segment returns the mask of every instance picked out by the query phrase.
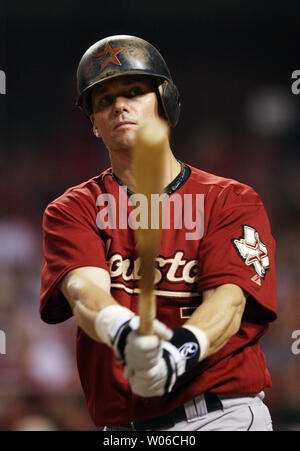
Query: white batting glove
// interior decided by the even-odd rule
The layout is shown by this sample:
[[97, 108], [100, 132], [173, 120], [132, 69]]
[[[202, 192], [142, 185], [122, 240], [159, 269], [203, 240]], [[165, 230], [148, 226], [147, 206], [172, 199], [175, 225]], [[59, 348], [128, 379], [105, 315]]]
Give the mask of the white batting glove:
[[147, 336], [140, 335], [138, 331], [139, 325], [139, 317], [135, 317], [130, 323], [133, 330], [132, 330], [128, 336], [124, 350], [126, 366], [125, 377], [128, 374], [129, 368], [134, 371], [148, 369], [155, 365], [158, 358], [162, 351], [162, 340], [167, 340], [171, 339], [173, 335], [173, 331], [160, 321], [154, 319], [153, 328], [155, 335]]
[[[95, 330], [97, 335], [101, 341], [112, 347], [115, 353], [117, 360], [124, 363], [125, 357], [124, 351], [128, 338], [133, 331], [137, 331], [139, 327], [139, 317], [130, 310], [120, 305], [111, 305], [106, 307], [99, 312], [95, 320]], [[167, 339], [171, 337], [172, 333], [170, 329], [162, 323], [157, 320], [154, 320], [153, 325], [154, 332], [162, 338]], [[158, 342], [159, 338], [154, 334], [153, 338]]]
[[[133, 331], [128, 338], [127, 344], [125, 348], [125, 358], [126, 364], [124, 374], [128, 379], [133, 392], [139, 396], [146, 397], [161, 396], [171, 391], [178, 378], [186, 372], [191, 370], [205, 355], [208, 347], [207, 339], [204, 333], [194, 326], [185, 326], [172, 329], [172, 336], [168, 341], [162, 340], [154, 336], [139, 336]], [[199, 342], [201, 342], [202, 349], [201, 350]]]

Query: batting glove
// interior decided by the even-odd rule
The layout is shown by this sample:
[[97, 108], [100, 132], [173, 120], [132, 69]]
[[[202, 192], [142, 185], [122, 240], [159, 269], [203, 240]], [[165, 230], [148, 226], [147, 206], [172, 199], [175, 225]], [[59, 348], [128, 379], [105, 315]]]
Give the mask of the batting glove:
[[153, 336], [143, 337], [133, 332], [128, 338], [127, 344], [125, 348], [125, 356], [126, 364], [124, 373], [129, 381], [132, 391], [139, 396], [146, 397], [161, 396], [170, 392], [173, 388], [178, 378], [195, 367], [197, 363], [205, 357], [208, 345], [206, 336], [203, 331], [193, 326], [184, 326], [173, 329], [171, 338], [167, 341], [162, 340], [154, 341]]
[[[110, 346], [114, 351], [118, 361], [124, 363], [125, 359], [125, 352], [124, 352], [126, 344], [131, 332], [139, 330], [139, 317], [130, 310], [120, 305], [111, 305], [106, 307], [99, 312], [95, 320], [95, 330], [100, 340]], [[163, 324], [157, 320], [154, 320], [153, 325], [154, 333], [158, 335], [151, 336], [152, 340], [151, 343], [156, 348], [159, 346], [160, 338], [167, 339], [172, 335], [172, 331]], [[150, 355], [151, 351], [147, 354]]]

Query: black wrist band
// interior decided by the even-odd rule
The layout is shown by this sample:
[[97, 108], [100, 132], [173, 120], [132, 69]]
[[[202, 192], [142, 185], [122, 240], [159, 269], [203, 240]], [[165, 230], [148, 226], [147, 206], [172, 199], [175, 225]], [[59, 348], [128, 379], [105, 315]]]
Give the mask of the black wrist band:
[[173, 336], [170, 343], [177, 347], [179, 352], [186, 358], [186, 371], [190, 370], [197, 365], [199, 358], [201, 349], [198, 341], [193, 333], [189, 329], [182, 327], [178, 327], [173, 329]]

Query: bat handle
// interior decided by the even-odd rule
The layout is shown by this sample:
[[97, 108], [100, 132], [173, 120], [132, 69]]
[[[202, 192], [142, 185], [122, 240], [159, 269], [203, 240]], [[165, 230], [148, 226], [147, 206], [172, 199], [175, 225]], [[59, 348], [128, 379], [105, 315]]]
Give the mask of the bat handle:
[[153, 322], [156, 316], [156, 297], [153, 291], [149, 293], [145, 293], [141, 292], [139, 298], [139, 312], [140, 320], [139, 333], [142, 335], [153, 335], [154, 333]]

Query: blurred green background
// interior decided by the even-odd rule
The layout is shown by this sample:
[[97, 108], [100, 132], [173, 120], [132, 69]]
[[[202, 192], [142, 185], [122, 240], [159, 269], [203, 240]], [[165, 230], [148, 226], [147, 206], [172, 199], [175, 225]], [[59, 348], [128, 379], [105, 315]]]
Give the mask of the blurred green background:
[[1, 2], [0, 21], [0, 69], [5, 71], [7, 79], [7, 94], [0, 97], [0, 329], [6, 333], [6, 354], [0, 354], [0, 430], [95, 430], [88, 414], [76, 369], [75, 354], [75, 323], [73, 319], [54, 326], [43, 324], [39, 317], [39, 296], [41, 255], [41, 218], [47, 204], [69, 187], [96, 175], [109, 165], [106, 148], [92, 136], [89, 123], [74, 105], [76, 97], [75, 74], [78, 62], [86, 49], [97, 40], [113, 34], [133, 34], [148, 40], [159, 49], [165, 58], [182, 97], [181, 119], [173, 133], [172, 148], [178, 158], [199, 168], [249, 184], [260, 194], [268, 212], [277, 246], [278, 307], [279, 317], [261, 342], [273, 380], [273, 388], [266, 390], [266, 401], [271, 411], [275, 430], [300, 430], [300, 354], [292, 353], [292, 332], [300, 329], [300, 240], [299, 233], [300, 189], [299, 122], [300, 96], [292, 93], [292, 71], [300, 70], [299, 35], [300, 3], [295, 1], [281, 2], [227, 0], [223, 2], [213, 0], [197, 1], [159, 0], [145, 1], [37, 1]]

